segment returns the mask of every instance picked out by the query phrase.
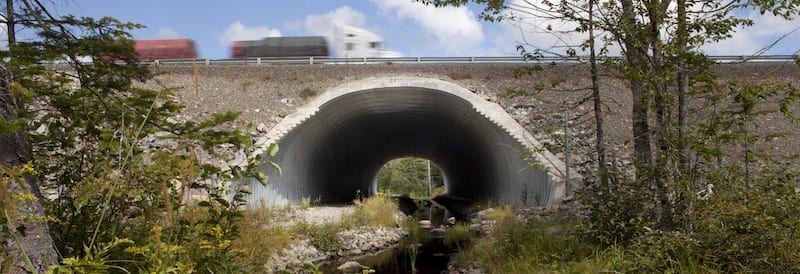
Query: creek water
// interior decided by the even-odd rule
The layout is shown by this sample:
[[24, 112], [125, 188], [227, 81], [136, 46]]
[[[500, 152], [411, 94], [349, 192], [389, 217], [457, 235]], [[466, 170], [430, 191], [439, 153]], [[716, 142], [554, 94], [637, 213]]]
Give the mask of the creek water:
[[[421, 209], [414, 213], [413, 218], [405, 223], [409, 235], [393, 248], [375, 254], [333, 262], [323, 265], [321, 269], [324, 273], [341, 273], [335, 268], [346, 261], [355, 261], [374, 270], [374, 273], [445, 273], [450, 263], [458, 254], [459, 246], [469, 245], [469, 239], [462, 237], [455, 240], [444, 231], [451, 231], [445, 224], [446, 217], [444, 208], [435, 207]], [[418, 220], [431, 220], [432, 229], [421, 228]]]

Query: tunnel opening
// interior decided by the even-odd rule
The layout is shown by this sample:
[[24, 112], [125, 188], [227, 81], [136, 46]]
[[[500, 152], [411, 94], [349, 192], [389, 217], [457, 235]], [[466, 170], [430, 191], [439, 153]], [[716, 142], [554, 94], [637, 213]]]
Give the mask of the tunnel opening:
[[287, 117], [268, 133], [267, 143], [277, 142], [281, 150], [272, 160], [280, 165], [283, 172], [278, 174], [266, 164], [262, 170], [270, 176], [267, 188], [252, 182], [253, 194], [250, 198], [251, 204], [264, 200], [268, 203], [293, 202], [308, 198], [327, 204], [349, 203], [361, 194], [374, 195], [377, 191], [375, 185], [376, 175], [386, 163], [393, 159], [410, 156], [432, 160], [442, 170], [447, 180], [445, 190], [446, 194], [473, 200], [490, 200], [517, 203], [547, 205], [563, 196], [563, 164], [540, 146], [537, 141], [498, 105], [484, 100], [468, 90], [444, 81], [422, 78], [400, 77], [367, 79], [340, 86], [321, 94], [298, 112]]
[[377, 193], [388, 196], [397, 195], [407, 195], [413, 198], [429, 198], [440, 194], [445, 193], [445, 177], [443, 173], [436, 163], [424, 158], [410, 157], [395, 158], [383, 165], [376, 176], [376, 187]]

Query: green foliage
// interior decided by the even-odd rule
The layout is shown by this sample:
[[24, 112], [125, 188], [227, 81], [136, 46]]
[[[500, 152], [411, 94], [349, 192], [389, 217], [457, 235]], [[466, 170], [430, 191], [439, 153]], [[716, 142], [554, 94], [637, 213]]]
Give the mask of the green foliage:
[[323, 252], [338, 252], [341, 248], [339, 233], [349, 229], [364, 226], [378, 226], [393, 227], [396, 225], [395, 216], [398, 210], [396, 204], [388, 197], [377, 196], [355, 201], [355, 209], [353, 213], [341, 217], [341, 219], [334, 222], [326, 222], [319, 224], [302, 221], [295, 225], [294, 229], [296, 233], [304, 236], [313, 245]]
[[435, 164], [431, 163], [431, 180], [433, 193], [429, 195], [427, 160], [419, 158], [408, 157], [396, 159], [389, 162], [378, 172], [378, 190], [384, 193], [407, 194], [413, 197], [431, 197], [443, 192], [444, 183], [441, 171]]
[[242, 255], [236, 260], [254, 266], [265, 265], [272, 256], [295, 242], [295, 236], [291, 228], [285, 226], [280, 223], [282, 216], [285, 210], [278, 208], [269, 208], [263, 206], [243, 212], [245, 217], [237, 222], [239, 229], [240, 237], [233, 240], [232, 244], [234, 248], [242, 251]]
[[644, 227], [655, 227], [657, 221], [650, 218], [654, 208], [653, 202], [654, 196], [651, 190], [640, 187], [643, 181], [636, 181], [619, 174], [611, 174], [610, 178], [611, 182], [607, 188], [598, 184], [590, 185], [583, 189], [580, 195], [585, 207], [586, 221], [579, 225], [579, 233], [585, 241], [601, 246], [606, 247], [617, 245], [625, 245], [637, 238], [645, 232]]
[[[53, 201], [45, 201], [51, 233], [64, 265], [52, 269], [58, 273], [128, 273], [136, 270], [149, 273], [236, 273], [261, 271], [264, 264], [245, 260], [244, 250], [232, 245], [239, 237], [245, 198], [249, 193], [248, 179], [265, 183], [266, 177], [256, 169], [262, 163], [260, 156], [248, 157], [243, 165], [224, 170], [200, 161], [198, 152], [226, 161], [235, 153], [250, 155], [257, 150], [251, 137], [239, 131], [228, 130], [239, 114], [229, 113], [214, 114], [209, 120], [198, 122], [176, 122], [170, 119], [182, 109], [171, 86], [153, 90], [139, 87], [153, 77], [149, 67], [138, 63], [129, 31], [142, 26], [106, 17], [99, 19], [69, 16], [54, 18], [40, 10], [25, 10], [19, 15], [31, 19], [17, 21], [38, 35], [11, 46], [9, 51], [2, 51], [2, 62], [16, 77], [10, 87], [27, 107], [22, 110], [20, 123], [43, 129], [29, 134], [35, 161], [32, 169], [38, 171], [44, 189], [56, 194]], [[190, 193], [205, 193], [208, 199], [192, 207], [187, 199]], [[13, 129], [14, 125], [3, 120], [2, 129]], [[273, 156], [278, 147], [273, 145], [268, 148], [268, 155]]]
[[800, 257], [795, 253], [800, 247], [800, 241], [796, 240], [800, 234], [800, 220], [796, 217], [800, 212], [800, 197], [795, 190], [798, 174], [785, 166], [776, 164], [759, 171], [759, 176], [746, 179], [744, 171], [737, 167], [723, 169], [710, 176], [709, 181], [715, 185], [714, 194], [707, 199], [697, 203], [695, 232], [702, 248], [713, 255], [713, 260], [722, 272], [763, 272], [786, 273], [800, 271]]
[[418, 245], [420, 244], [429, 242], [431, 239], [431, 235], [428, 229], [422, 228], [419, 224], [420, 220], [415, 217], [407, 220], [401, 223], [401, 225], [408, 234], [408, 239], [410, 240], [403, 242], [408, 245], [408, 247], [416, 250]]
[[23, 128], [24, 124], [24, 120], [20, 119], [14, 119], [16, 120], [7, 121], [4, 116], [0, 116], [0, 136], [1, 136], [17, 132]]
[[297, 229], [308, 237], [310, 243], [323, 252], [335, 252], [341, 249], [341, 244], [339, 241], [338, 233], [343, 231], [347, 228], [344, 223], [338, 222], [334, 223], [314, 224], [310, 224], [306, 222], [302, 222], [296, 225]]
[[485, 5], [484, 9], [479, 16], [481, 19], [492, 22], [498, 22], [504, 19], [504, 14], [501, 12], [507, 7], [504, 0], [433, 0], [413, 0], [416, 2], [420, 2], [426, 5], [433, 5], [436, 7], [455, 6], [457, 7], [466, 5], [470, 2], [474, 2], [478, 4]]
[[92, 247], [85, 246], [84, 256], [77, 258], [73, 257], [64, 259], [63, 265], [51, 267], [47, 272], [51, 273], [100, 273], [119, 272], [130, 273], [128, 270], [115, 264], [120, 262], [109, 258], [111, 254], [133, 243], [128, 239], [115, 239], [108, 243], [102, 244]]
[[608, 271], [609, 267], [616, 259], [613, 255], [613, 249], [606, 252], [582, 241], [574, 235], [574, 224], [568, 221], [559, 219], [537, 220], [521, 220], [516, 218], [516, 213], [508, 208], [496, 210], [492, 217], [495, 222], [495, 231], [490, 235], [479, 239], [469, 248], [462, 251], [463, 260], [476, 262], [479, 266], [491, 273], [597, 273]]
[[[765, 273], [793, 273], [798, 271], [798, 207], [796, 163], [785, 164], [760, 148], [771, 138], [786, 133], [767, 131], [759, 122], [769, 114], [781, 113], [794, 123], [799, 93], [796, 84], [778, 81], [760, 80], [756, 83], [719, 81], [711, 62], [700, 51], [703, 45], [729, 38], [737, 28], [754, 24], [750, 18], [739, 17], [740, 10], [753, 10], [789, 19], [800, 10], [800, 1], [686, 1], [690, 11], [685, 6], [671, 9], [671, 1], [544, 1], [535, 6], [513, 5], [501, 1], [438, 0], [421, 2], [438, 6], [460, 6], [472, 3], [484, 6], [483, 18], [490, 21], [517, 14], [538, 19], [557, 19], [577, 24], [576, 32], [597, 34], [580, 45], [562, 45], [567, 56], [576, 56], [578, 48], [596, 47], [595, 38], [600, 41], [600, 54], [605, 55], [610, 47], [621, 48], [624, 55], [620, 60], [607, 59], [604, 64], [629, 84], [633, 99], [636, 166], [613, 169], [603, 166], [598, 168], [611, 171], [609, 182], [588, 182], [580, 197], [585, 220], [563, 227], [551, 222], [537, 225], [524, 221], [499, 222], [494, 235], [471, 250], [490, 272], [537, 273], [551, 272], [712, 273], [750, 272]], [[539, 49], [527, 50], [533, 45], [519, 45], [518, 50], [526, 59], [533, 60], [543, 52]], [[556, 35], [564, 34], [550, 26], [543, 26], [544, 30]], [[693, 114], [686, 111], [687, 106], [699, 106]], [[519, 96], [527, 93], [511, 91], [506, 96]], [[688, 119], [672, 118], [675, 113]], [[562, 234], [552, 229], [561, 227]], [[523, 72], [514, 75], [531, 75]]]
[[375, 225], [389, 227], [394, 227], [396, 224], [395, 215], [398, 211], [398, 207], [396, 203], [388, 197], [382, 196], [377, 196], [362, 200], [355, 200], [355, 210], [348, 218], [352, 220], [351, 223], [360, 226]]
[[473, 235], [473, 233], [469, 231], [469, 224], [463, 223], [459, 223], [454, 226], [448, 230], [444, 237], [443, 241], [445, 245], [450, 246], [461, 247], [471, 239]]
[[[23, 222], [43, 222], [44, 216], [26, 215], [18, 209], [30, 208], [32, 203], [39, 202], [37, 197], [32, 193], [25, 191], [30, 188], [25, 179], [25, 176], [32, 175], [36, 173], [31, 164], [27, 163], [20, 167], [16, 167], [12, 168], [0, 163], [0, 210], [2, 213], [2, 218], [0, 218], [0, 238], [5, 239], [14, 239], [15, 246], [11, 246], [7, 244], [0, 245], [0, 253], [4, 258], [1, 263], [0, 270], [5, 271], [11, 271], [11, 256], [8, 255], [10, 251], [15, 249], [22, 258], [26, 271], [35, 272], [36, 269], [29, 255], [27, 250], [24, 249], [22, 241], [24, 230], [19, 230], [20, 227], [24, 228], [26, 224]], [[24, 190], [20, 192], [15, 192], [15, 187]], [[19, 213], [23, 213], [22, 217]]]
[[323, 274], [324, 272], [320, 269], [321, 265], [317, 264], [316, 264], [309, 258], [307, 258], [303, 263], [303, 269], [308, 270], [310, 273], [315, 274]]

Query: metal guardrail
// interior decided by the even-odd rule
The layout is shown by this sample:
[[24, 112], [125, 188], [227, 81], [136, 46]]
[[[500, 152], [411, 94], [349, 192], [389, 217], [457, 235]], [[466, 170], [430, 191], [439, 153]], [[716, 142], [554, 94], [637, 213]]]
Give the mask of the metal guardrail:
[[[554, 63], [583, 63], [588, 62], [588, 57], [584, 56], [567, 57], [549, 56], [528, 60], [520, 56], [508, 56], [506, 57], [402, 57], [380, 58], [373, 57], [351, 58], [307, 57], [265, 58], [223, 59], [165, 60], [143, 61], [144, 64], [163, 65], [192, 65], [196, 64], [205, 65], [257, 65], [280, 64], [374, 64], [387, 63], [410, 64], [430, 64], [453, 63], [463, 64], [470, 63]], [[800, 55], [764, 55], [758, 56], [736, 55], [723, 55], [721, 56], [708, 56], [709, 59], [719, 63], [756, 62], [792, 62], [798, 59]], [[600, 60], [622, 60], [622, 57], [605, 57]]]

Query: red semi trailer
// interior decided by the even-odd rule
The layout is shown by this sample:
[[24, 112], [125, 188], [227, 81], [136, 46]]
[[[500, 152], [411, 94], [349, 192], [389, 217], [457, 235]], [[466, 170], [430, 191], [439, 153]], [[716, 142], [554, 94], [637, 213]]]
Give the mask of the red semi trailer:
[[135, 40], [135, 50], [138, 54], [141, 61], [146, 61], [170, 59], [194, 59], [198, 57], [194, 41], [189, 39], [159, 39], [155, 40]]

